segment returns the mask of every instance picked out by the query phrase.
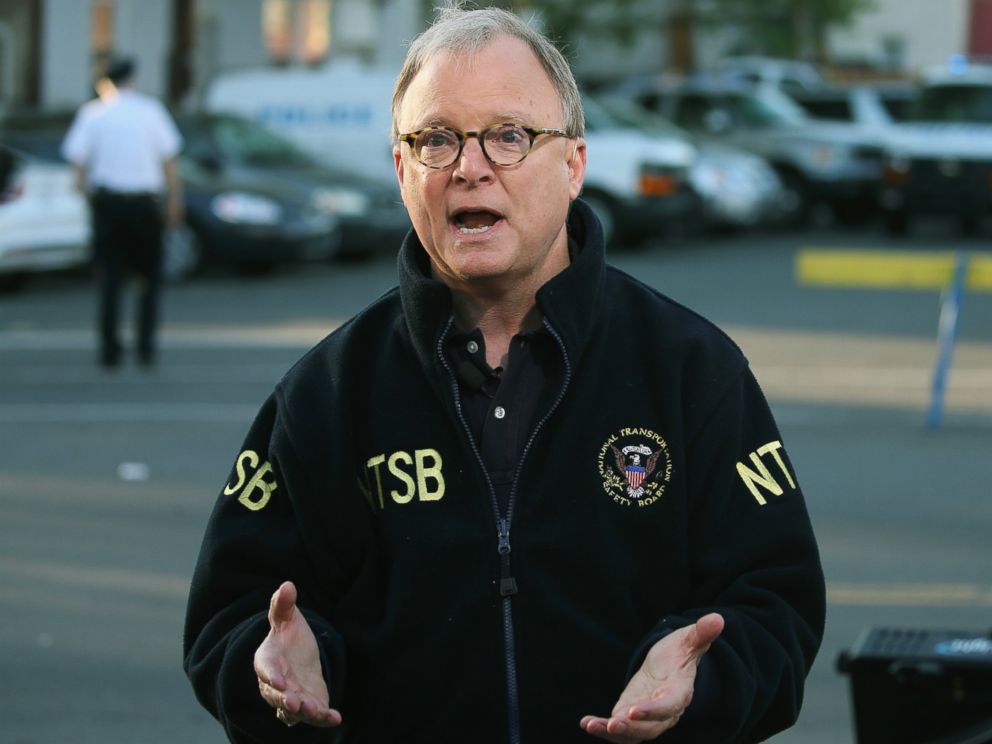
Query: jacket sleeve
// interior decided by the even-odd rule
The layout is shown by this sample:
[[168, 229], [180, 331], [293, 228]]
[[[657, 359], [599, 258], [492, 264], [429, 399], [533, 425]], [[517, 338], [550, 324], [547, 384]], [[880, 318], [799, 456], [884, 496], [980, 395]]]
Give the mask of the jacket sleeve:
[[262, 700], [253, 666], [254, 653], [269, 631], [267, 612], [271, 594], [285, 579], [295, 581], [299, 592], [298, 604], [316, 637], [333, 708], [338, 702], [345, 659], [343, 642], [328, 619], [333, 609], [326, 587], [318, 582], [313, 557], [306, 547], [300, 505], [314, 499], [310, 483], [302, 472], [284, 425], [277, 396], [273, 395], [264, 405], [251, 428], [210, 517], [191, 585], [184, 632], [184, 667], [199, 701], [220, 721], [232, 743], [326, 742], [334, 736], [327, 730], [301, 725], [289, 729], [276, 719], [273, 709]]
[[747, 366], [715, 404], [688, 440], [690, 572], [689, 598], [678, 612], [661, 620], [639, 649], [631, 669], [636, 670], [650, 646], [665, 635], [714, 611], [723, 615], [726, 628], [700, 663], [692, 702], [677, 726], [660, 738], [666, 742], [758, 742], [793, 724], [800, 711], [805, 680], [822, 639], [825, 615], [825, 586], [818, 550], [798, 480], [762, 392]]

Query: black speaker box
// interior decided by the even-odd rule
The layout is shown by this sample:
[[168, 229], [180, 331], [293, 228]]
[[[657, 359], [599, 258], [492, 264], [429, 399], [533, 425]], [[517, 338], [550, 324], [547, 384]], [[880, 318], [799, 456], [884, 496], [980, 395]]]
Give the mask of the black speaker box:
[[850, 651], [841, 652], [837, 660], [838, 671], [849, 676], [857, 744], [992, 744], [992, 636], [946, 630], [917, 630], [872, 628], [863, 632]]

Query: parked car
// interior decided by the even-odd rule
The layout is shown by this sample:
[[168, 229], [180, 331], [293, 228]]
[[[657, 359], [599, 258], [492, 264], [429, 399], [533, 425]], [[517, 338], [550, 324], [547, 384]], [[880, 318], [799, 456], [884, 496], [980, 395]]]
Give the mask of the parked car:
[[639, 243], [645, 238], [678, 234], [690, 234], [698, 231], [701, 212], [701, 200], [689, 182], [689, 174], [697, 152], [685, 138], [678, 136], [657, 137], [620, 122], [587, 97], [583, 102], [588, 153], [586, 172], [581, 198], [593, 208], [602, 223], [607, 245], [619, 246]]
[[992, 66], [959, 64], [930, 71], [926, 74], [921, 94], [908, 122], [896, 125], [889, 139], [881, 202], [886, 229], [893, 234], [906, 233], [914, 217], [920, 215], [945, 215], [955, 218], [964, 232], [974, 232], [983, 218], [992, 212]]
[[691, 135], [663, 118], [644, 109], [628, 99], [615, 96], [593, 97], [587, 95], [584, 100], [587, 116], [593, 111], [598, 116], [611, 117], [623, 125], [637, 128], [654, 137], [665, 139], [677, 138], [693, 144], [698, 152], [689, 169], [688, 180], [694, 190], [701, 196], [704, 227], [713, 229], [738, 228], [770, 224], [779, 221], [782, 215], [781, 203], [784, 193], [781, 181], [772, 167], [764, 158], [737, 147], [701, 140], [694, 140]]
[[[190, 273], [206, 263], [234, 266], [248, 272], [262, 271], [279, 264], [360, 254], [395, 246], [409, 226], [405, 210], [391, 189], [320, 165], [289, 142], [256, 123], [230, 115], [182, 114], [175, 117], [187, 143], [180, 157], [188, 227], [181, 260], [168, 265], [174, 274]], [[0, 120], [0, 132], [6, 140], [51, 162], [60, 162], [59, 147], [73, 112], [30, 112]]]
[[295, 192], [301, 219], [316, 220], [331, 217], [340, 227], [337, 242], [329, 251], [317, 250], [319, 254], [329, 253], [335, 256], [362, 257], [395, 250], [410, 227], [409, 218], [395, 188], [317, 162], [293, 143], [266, 127], [238, 115], [205, 113], [177, 115], [177, 122], [186, 142], [182, 160], [182, 172], [187, 191], [188, 219], [195, 232], [218, 253], [220, 243], [228, 240], [225, 227], [235, 218], [259, 220], [276, 211], [271, 203]]
[[0, 288], [10, 289], [19, 286], [31, 273], [78, 268], [89, 260], [89, 218], [85, 201], [75, 188], [72, 170], [64, 164], [42, 159], [0, 144]]
[[878, 127], [885, 127], [893, 123], [907, 120], [920, 94], [919, 86], [911, 83], [881, 83], [877, 84], [858, 84], [846, 86], [826, 86], [812, 90], [790, 91], [789, 95], [810, 116], [815, 119]]
[[731, 84], [721, 81], [686, 81], [672, 85], [656, 79], [636, 86], [624, 86], [618, 91], [700, 137], [711, 141], [734, 145], [766, 158], [776, 169], [786, 190], [783, 206], [787, 220], [800, 225], [807, 221], [815, 204], [827, 203], [843, 221], [861, 219], [874, 209], [881, 172], [884, 130], [874, 127], [813, 120], [782, 91], [774, 87]]

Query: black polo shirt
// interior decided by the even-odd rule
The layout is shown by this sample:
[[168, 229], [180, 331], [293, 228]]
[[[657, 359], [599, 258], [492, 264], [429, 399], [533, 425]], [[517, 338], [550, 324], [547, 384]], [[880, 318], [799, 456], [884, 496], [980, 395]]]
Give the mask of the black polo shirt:
[[464, 414], [496, 491], [501, 514], [506, 514], [512, 482], [528, 439], [537, 423], [537, 418], [547, 407], [541, 401], [549, 401], [555, 380], [560, 376], [560, 354], [551, 335], [543, 328], [536, 331], [517, 334], [511, 341], [505, 367], [492, 368], [486, 361], [485, 341], [479, 328], [467, 333], [455, 332], [449, 337], [446, 350], [458, 377]]

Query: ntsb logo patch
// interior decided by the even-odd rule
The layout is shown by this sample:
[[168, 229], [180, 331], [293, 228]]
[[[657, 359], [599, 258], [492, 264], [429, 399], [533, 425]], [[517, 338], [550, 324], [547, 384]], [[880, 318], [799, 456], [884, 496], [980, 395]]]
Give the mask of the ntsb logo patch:
[[661, 498], [672, 476], [672, 461], [667, 442], [654, 431], [643, 428], [623, 428], [618, 433], [611, 435], [598, 451], [597, 463], [605, 491], [611, 496], [614, 502], [623, 506], [649, 506]]

